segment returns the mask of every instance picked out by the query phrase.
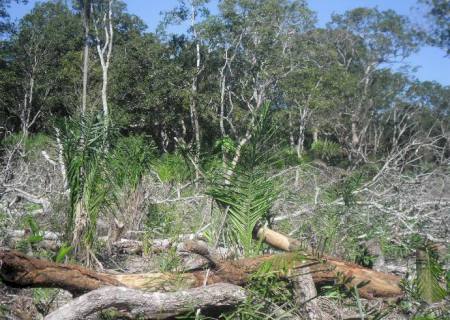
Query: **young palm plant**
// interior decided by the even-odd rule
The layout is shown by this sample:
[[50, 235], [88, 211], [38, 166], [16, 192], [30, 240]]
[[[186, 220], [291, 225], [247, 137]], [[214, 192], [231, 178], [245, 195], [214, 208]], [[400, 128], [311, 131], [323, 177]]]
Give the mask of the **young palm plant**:
[[445, 273], [439, 261], [436, 248], [430, 244], [425, 244], [422, 248], [418, 248], [416, 252], [416, 267], [417, 275], [416, 282], [418, 293], [421, 299], [429, 303], [437, 302], [445, 298], [448, 293], [446, 291], [441, 284], [444, 279]]
[[228, 235], [227, 239], [246, 256], [257, 254], [260, 250], [260, 245], [252, 239], [256, 224], [269, 221], [269, 212], [278, 194], [276, 186], [273, 180], [268, 179], [267, 175], [273, 158], [275, 145], [274, 140], [275, 127], [272, 122], [269, 104], [265, 104], [259, 113], [253, 129], [252, 136], [249, 142], [243, 150], [241, 161], [237, 166], [233, 167], [229, 164], [226, 168], [213, 174], [208, 192], [225, 212], [224, 234]]
[[84, 258], [86, 264], [90, 265], [95, 257], [93, 250], [98, 216], [104, 206], [108, 203], [109, 185], [107, 181], [107, 150], [106, 143], [109, 133], [105, 131], [104, 119], [91, 115], [87, 115], [78, 120], [71, 120], [65, 123], [63, 141], [64, 160], [66, 165], [70, 207], [68, 213], [66, 236], [74, 249], [74, 253]]

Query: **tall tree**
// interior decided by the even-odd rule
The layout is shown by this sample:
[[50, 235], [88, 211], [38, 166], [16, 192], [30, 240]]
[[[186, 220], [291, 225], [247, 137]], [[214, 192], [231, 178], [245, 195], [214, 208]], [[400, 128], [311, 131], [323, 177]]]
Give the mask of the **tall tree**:
[[114, 33], [113, 22], [113, 0], [109, 0], [105, 1], [99, 1], [95, 3], [91, 3], [91, 10], [94, 14], [95, 43], [102, 70], [102, 83], [101, 96], [103, 115], [106, 129], [108, 128], [109, 118], [108, 93], [107, 94], [108, 84], [108, 72], [110, 67], [113, 45], [113, 37]]
[[419, 0], [427, 6], [427, 17], [431, 20], [432, 24], [431, 30], [431, 34], [428, 34], [428, 39], [431, 43], [440, 47], [447, 51], [447, 54], [450, 54], [450, 1], [446, 0]]
[[[227, 108], [234, 111], [228, 115], [229, 128], [236, 127], [240, 130], [231, 129], [230, 133], [234, 133], [234, 137], [237, 141], [235, 151], [231, 161], [231, 168], [235, 167], [241, 158], [242, 150], [252, 137], [256, 119], [260, 109], [267, 100], [274, 96], [274, 91], [280, 80], [284, 78], [299, 67], [298, 61], [292, 59], [293, 38], [312, 28], [314, 21], [312, 13], [303, 1], [276, 1], [272, 0], [260, 1], [240, 1], [231, 0], [220, 3], [220, 10], [215, 29], [219, 31], [217, 44], [218, 50], [224, 51], [224, 63], [220, 73], [221, 82], [220, 105], [221, 128], [223, 132], [224, 97], [227, 97]], [[224, 79], [229, 81], [225, 89]], [[224, 72], [228, 74], [225, 78]]]
[[86, 111], [87, 105], [88, 72], [89, 74], [89, 58], [90, 36], [90, 28], [91, 4], [91, 0], [80, 0], [79, 4], [82, 11], [82, 15], [84, 34], [84, 40], [83, 38], [84, 44], [83, 54], [82, 89], [82, 93], [81, 114], [85, 115]]
[[[355, 96], [350, 97], [346, 104], [344, 113], [350, 117], [350, 136], [347, 145], [349, 149], [349, 157], [366, 158], [362, 151], [365, 144], [366, 133], [370, 125], [370, 121], [375, 111], [375, 105], [370, 93], [374, 77], [379, 67], [385, 65], [389, 65], [400, 61], [416, 50], [418, 45], [417, 36], [407, 18], [399, 15], [392, 10], [381, 11], [377, 9], [357, 8], [340, 15], [333, 15], [331, 23], [327, 26], [335, 32], [334, 42], [339, 58], [339, 63], [345, 67], [346, 71], [358, 76], [358, 89]], [[349, 137], [345, 132], [342, 136]]]
[[62, 105], [67, 94], [63, 90], [66, 84], [63, 65], [69, 66], [65, 63], [74, 64], [66, 58], [79, 48], [79, 33], [77, 32], [78, 22], [68, 8], [60, 2], [39, 4], [27, 15], [20, 21], [18, 32], [11, 38], [11, 42], [8, 60], [10, 78], [3, 82], [7, 86], [12, 86], [6, 97], [5, 106], [9, 111], [19, 122], [22, 133], [27, 136], [31, 128], [38, 123], [42, 116], [62, 115], [68, 112], [67, 106]]

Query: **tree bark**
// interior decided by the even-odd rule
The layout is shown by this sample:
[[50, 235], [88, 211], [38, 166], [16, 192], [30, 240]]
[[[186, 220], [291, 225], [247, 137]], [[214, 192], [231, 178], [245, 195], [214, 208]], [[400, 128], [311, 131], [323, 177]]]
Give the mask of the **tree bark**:
[[103, 286], [118, 286], [122, 285], [119, 281], [107, 275], [100, 274], [80, 266], [59, 264], [43, 260], [36, 259], [16, 251], [4, 250], [0, 252], [0, 277], [5, 284], [15, 287], [52, 287], [65, 289], [76, 296], [99, 288]]
[[147, 319], [166, 319], [192, 311], [198, 308], [204, 310], [228, 307], [236, 305], [244, 301], [246, 297], [244, 289], [234, 285], [222, 283], [209, 286], [170, 293], [145, 293], [138, 290], [120, 287], [106, 287], [92, 291], [72, 301], [48, 315], [44, 320], [68, 320], [85, 319], [92, 314], [108, 308], [114, 307], [128, 310], [132, 316]]
[[89, 30], [90, 8], [90, 0], [82, 0], [83, 8], [83, 17], [84, 39], [83, 62], [83, 71], [82, 80], [83, 84], [82, 93], [82, 97], [81, 114], [85, 116], [87, 105], [87, 84], [88, 80], [89, 62]]
[[104, 33], [105, 39], [102, 47], [99, 38], [99, 33], [97, 23], [94, 24], [95, 29], [96, 33], [97, 50], [101, 65], [102, 69], [102, 87], [101, 94], [103, 114], [105, 119], [105, 127], [107, 130], [108, 124], [109, 114], [109, 110], [107, 98], [108, 76], [108, 72], [112, 53], [113, 43], [113, 38], [112, 11], [112, 0], [108, 0], [108, 12], [104, 14], [103, 20], [104, 28]]
[[[395, 275], [386, 273], [378, 272], [371, 269], [364, 268], [356, 264], [344, 261], [331, 257], [322, 256], [318, 258], [324, 261], [318, 266], [316, 265], [311, 267], [311, 270], [316, 272], [312, 275], [315, 283], [333, 282], [340, 273], [350, 280], [346, 285], [348, 287], [353, 287], [363, 282], [371, 281], [366, 285], [359, 289], [361, 296], [369, 299], [375, 297], [399, 297], [403, 295], [400, 285], [401, 278]], [[262, 227], [256, 232], [257, 238], [280, 250], [291, 252], [300, 251], [305, 251], [310, 258], [316, 256], [309, 245], [281, 234], [266, 227]], [[332, 270], [326, 270], [326, 267], [332, 267]], [[321, 272], [320, 268], [324, 269]]]
[[213, 259], [209, 259], [214, 266], [207, 276], [206, 271], [201, 270], [187, 273], [159, 273], [110, 275], [97, 273], [79, 266], [58, 264], [32, 258], [18, 252], [8, 250], [0, 251], [0, 276], [6, 284], [19, 287], [53, 287], [65, 289], [76, 295], [105, 286], [123, 286], [150, 291], [174, 291], [183, 288], [201, 287], [204, 283], [209, 284], [224, 282], [239, 285], [245, 285], [248, 281], [250, 276], [265, 262], [286, 261], [290, 267], [287, 274], [279, 274], [288, 277], [296, 272], [304, 272], [303, 268], [309, 267], [315, 284], [320, 284], [334, 282], [340, 273], [351, 280], [346, 286], [354, 286], [364, 281], [371, 281], [359, 290], [361, 296], [369, 299], [374, 297], [395, 298], [402, 296], [402, 292], [399, 286], [400, 277], [367, 269], [355, 264], [325, 257], [318, 259], [295, 253], [289, 253], [274, 255], [269, 255], [232, 261], [217, 261]]
[[313, 278], [310, 269], [306, 266], [301, 274], [292, 279], [293, 289], [295, 294], [296, 300], [296, 304], [300, 306], [302, 311], [306, 312], [305, 317], [310, 320], [319, 320], [323, 318], [319, 307], [315, 298], [317, 297], [317, 293]]
[[[199, 75], [201, 71], [201, 64], [200, 45], [195, 24], [196, 21], [197, 9], [193, 1], [191, 1], [191, 26], [193, 33], [193, 41], [195, 42], [196, 48], [195, 54], [196, 59], [195, 64], [195, 73], [192, 78], [191, 92], [190, 107], [190, 112], [191, 122], [194, 138], [194, 148], [195, 152], [194, 159], [195, 163], [198, 164], [200, 155], [201, 147], [200, 130], [198, 113], [197, 106], [197, 99], [198, 83]], [[200, 177], [200, 173], [198, 168], [196, 166], [195, 170], [196, 178], [196, 182]]]

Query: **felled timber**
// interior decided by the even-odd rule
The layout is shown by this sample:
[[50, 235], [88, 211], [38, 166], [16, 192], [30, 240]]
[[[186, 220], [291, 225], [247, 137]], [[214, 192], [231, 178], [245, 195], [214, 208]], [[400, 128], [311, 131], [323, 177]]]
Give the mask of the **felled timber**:
[[216, 310], [221, 308], [234, 306], [244, 301], [246, 297], [244, 289], [240, 287], [230, 284], [223, 283], [203, 287], [168, 293], [146, 293], [139, 290], [121, 287], [104, 287], [90, 292], [73, 300], [45, 317], [45, 320], [68, 320], [85, 319], [89, 316], [104, 309], [115, 307], [122, 310], [126, 309], [131, 316], [141, 319], [162, 319], [171, 318], [200, 308], [206, 312], [213, 307]]
[[217, 283], [229, 283], [237, 285], [245, 285], [252, 274], [264, 263], [269, 263], [280, 266], [280, 277], [287, 277], [296, 276], [303, 272], [305, 267], [309, 268], [315, 284], [330, 283], [343, 276], [350, 280], [346, 285], [356, 285], [362, 282], [369, 282], [359, 290], [361, 296], [369, 299], [374, 297], [395, 298], [402, 295], [402, 291], [398, 285], [399, 281], [398, 277], [364, 268], [355, 264], [333, 259], [327, 259], [319, 260], [296, 253], [288, 253], [273, 255], [268, 255], [231, 261], [218, 261], [209, 256], [213, 268], [208, 274], [202, 270], [184, 273], [156, 273], [111, 275], [98, 273], [75, 265], [64, 265], [36, 259], [15, 251], [3, 250], [0, 254], [0, 276], [6, 284], [18, 287], [55, 287], [65, 289], [76, 295], [97, 289], [104, 286], [121, 286], [149, 291], [174, 291]]
[[8, 250], [0, 250], [0, 277], [5, 284], [14, 287], [50, 287], [61, 288], [66, 290], [77, 296], [104, 286], [118, 286], [122, 285], [119, 281], [107, 275], [104, 275], [77, 265], [69, 265], [59, 264], [44, 260], [34, 258], [16, 251]]
[[[379, 272], [371, 269], [364, 268], [359, 265], [334, 258], [322, 255], [319, 259], [323, 261], [322, 267], [325, 265], [333, 269], [329, 271], [321, 271], [317, 265], [310, 268], [316, 271], [313, 273], [314, 283], [334, 282], [339, 276], [349, 281], [345, 284], [348, 287], [353, 287], [359, 284], [369, 282], [359, 290], [361, 296], [365, 298], [380, 297], [390, 298], [391, 297], [399, 297], [403, 295], [400, 285], [401, 277], [392, 274]], [[255, 233], [257, 238], [278, 249], [289, 252], [305, 252], [309, 258], [317, 255], [313, 253], [311, 247], [307, 244], [294, 239], [261, 225]]]

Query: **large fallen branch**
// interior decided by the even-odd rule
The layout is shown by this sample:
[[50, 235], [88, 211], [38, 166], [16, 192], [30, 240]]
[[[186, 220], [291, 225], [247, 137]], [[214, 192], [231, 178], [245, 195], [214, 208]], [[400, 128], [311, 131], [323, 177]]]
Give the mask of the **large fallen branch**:
[[[386, 274], [363, 268], [355, 264], [333, 259], [327, 259], [320, 261], [293, 253], [263, 256], [232, 261], [217, 261], [212, 256], [207, 257], [213, 267], [208, 275], [203, 270], [186, 273], [158, 273], [110, 275], [97, 273], [79, 266], [58, 264], [33, 258], [18, 252], [4, 249], [0, 254], [0, 276], [6, 284], [18, 287], [55, 287], [65, 289], [76, 295], [97, 289], [103, 286], [122, 286], [149, 291], [173, 291], [201, 286], [205, 283], [210, 284], [223, 282], [238, 285], [244, 285], [248, 282], [249, 278], [263, 263], [270, 262], [276, 264], [283, 260], [289, 267], [288, 273], [279, 274], [287, 277], [304, 272], [303, 268], [308, 265], [315, 284], [334, 282], [338, 277], [338, 273], [352, 279], [347, 285], [355, 285], [361, 282], [370, 281], [367, 285], [360, 289], [361, 296], [366, 298], [381, 297], [391, 298], [401, 296], [402, 292], [398, 285], [400, 279], [394, 275]], [[197, 248], [193, 245], [193, 251], [201, 254], [202, 248]], [[202, 255], [208, 255], [204, 251]]]
[[[340, 260], [332, 257], [323, 256], [324, 264], [333, 267], [333, 271], [319, 272], [313, 275], [315, 282], [327, 281], [332, 281], [340, 274], [350, 281], [346, 283], [346, 286], [356, 286], [361, 283], [370, 282], [360, 289], [360, 295], [366, 298], [377, 297], [400, 297], [403, 293], [400, 287], [401, 278], [395, 275], [386, 273], [378, 272], [371, 269], [364, 268], [359, 265]], [[266, 227], [260, 227], [255, 233], [258, 239], [261, 240], [278, 249], [289, 252], [301, 251], [306, 252], [310, 256], [314, 256], [311, 247], [307, 244], [294, 239], [272, 230]]]
[[79, 295], [99, 288], [103, 286], [118, 286], [122, 285], [119, 281], [107, 275], [100, 274], [91, 270], [75, 265], [64, 265], [34, 258], [16, 251], [6, 250], [0, 250], [0, 277], [5, 284], [15, 287], [53, 287], [65, 289], [75, 295]]
[[245, 291], [240, 287], [230, 284], [223, 283], [203, 287], [169, 293], [146, 293], [139, 290], [121, 287], [106, 287], [95, 290], [75, 299], [48, 315], [44, 320], [68, 320], [85, 319], [90, 315], [105, 309], [115, 307], [122, 310], [125, 309], [134, 317], [149, 319], [164, 319], [172, 317], [195, 310], [199, 308], [207, 312], [211, 307], [215, 309], [237, 305], [245, 300]]

